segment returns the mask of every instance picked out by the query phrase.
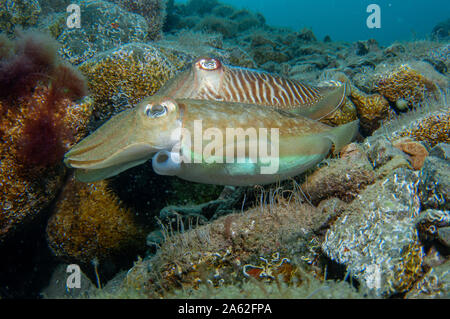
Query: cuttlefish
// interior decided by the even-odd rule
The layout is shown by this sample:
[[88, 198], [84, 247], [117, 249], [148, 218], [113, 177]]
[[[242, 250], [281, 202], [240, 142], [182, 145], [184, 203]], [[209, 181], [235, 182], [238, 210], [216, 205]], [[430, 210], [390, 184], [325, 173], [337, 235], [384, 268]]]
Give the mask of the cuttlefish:
[[317, 87], [308, 85], [299, 81], [290, 79], [263, 71], [225, 65], [218, 59], [208, 57], [199, 59], [182, 72], [167, 82], [158, 93], [164, 96], [169, 96], [176, 99], [194, 99], [253, 104], [263, 106], [270, 106], [299, 114], [317, 120], [321, 119], [332, 113], [343, 105], [350, 89], [348, 83], [334, 82], [325, 87]]
[[65, 156], [64, 161], [66, 165], [76, 169], [75, 176], [79, 181], [90, 182], [107, 178], [152, 159], [152, 165], [155, 172], [162, 175], [170, 175], [194, 182], [222, 185], [249, 185], [273, 183], [299, 174], [318, 163], [328, 155], [333, 148], [335, 152], [353, 139], [358, 129], [357, 121], [333, 128], [312, 119], [274, 108], [252, 104], [170, 98], [158, 95], [147, 99], [135, 107], [117, 114], [92, 134], [73, 147]]

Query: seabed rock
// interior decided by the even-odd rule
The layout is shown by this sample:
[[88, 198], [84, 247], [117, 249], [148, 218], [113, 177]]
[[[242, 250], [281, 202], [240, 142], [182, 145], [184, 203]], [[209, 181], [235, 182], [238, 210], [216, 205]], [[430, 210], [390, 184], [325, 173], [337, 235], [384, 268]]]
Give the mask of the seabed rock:
[[423, 167], [421, 171], [421, 176], [419, 186], [421, 200], [423, 207], [437, 209], [450, 210], [450, 162], [433, 156], [428, 156], [426, 159]]
[[322, 248], [326, 255], [335, 261], [346, 266], [351, 275], [380, 296], [388, 296], [392, 294], [407, 291], [420, 275], [423, 256], [422, 247], [419, 242], [414, 220], [420, 209], [420, 204], [417, 194], [416, 186], [418, 181], [418, 176], [406, 168], [398, 168], [386, 177], [369, 186], [351, 203], [346, 211], [336, 220], [327, 233]]
[[[148, 25], [143, 16], [126, 11], [119, 6], [109, 2], [97, 0], [87, 0], [80, 2], [80, 9], [83, 15], [83, 21], [80, 28], [71, 28], [63, 27], [62, 32], [57, 39], [62, 45], [60, 50], [63, 57], [72, 63], [77, 65], [92, 57], [96, 54], [119, 46], [131, 42], [144, 42], [147, 35]], [[67, 23], [63, 19], [61, 23]]]

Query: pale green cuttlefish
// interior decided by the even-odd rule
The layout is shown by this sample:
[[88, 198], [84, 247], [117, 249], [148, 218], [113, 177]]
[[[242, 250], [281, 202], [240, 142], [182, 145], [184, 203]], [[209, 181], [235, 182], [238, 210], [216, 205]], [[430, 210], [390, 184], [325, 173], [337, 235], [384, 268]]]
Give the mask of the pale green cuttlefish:
[[332, 113], [343, 105], [347, 96], [350, 92], [350, 85], [346, 82], [333, 82], [329, 85], [322, 87], [312, 86], [299, 81], [286, 78], [272, 73], [251, 69], [225, 65], [218, 59], [207, 57], [197, 60], [185, 70], [181, 72], [167, 82], [157, 94], [178, 99], [194, 99], [253, 104], [274, 107], [318, 120], [323, 118]]
[[358, 128], [358, 121], [334, 128], [308, 118], [269, 107], [250, 104], [170, 98], [158, 96], [148, 98], [133, 109], [124, 111], [112, 118], [92, 134], [73, 147], [65, 156], [64, 161], [67, 166], [75, 168], [75, 176], [80, 181], [91, 182], [107, 178], [152, 159], [153, 170], [160, 175], [172, 175], [194, 182], [223, 185], [249, 185], [273, 183], [299, 174], [318, 163], [327, 156], [332, 148], [336, 151], [351, 141], [356, 135]]

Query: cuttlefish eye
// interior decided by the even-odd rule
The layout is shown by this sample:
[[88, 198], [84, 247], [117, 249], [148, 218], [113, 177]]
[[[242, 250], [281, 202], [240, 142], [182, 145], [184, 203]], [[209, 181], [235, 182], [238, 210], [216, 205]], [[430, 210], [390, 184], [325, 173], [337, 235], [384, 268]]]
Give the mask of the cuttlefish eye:
[[154, 105], [150, 104], [146, 106], [145, 111], [146, 116], [150, 118], [158, 118], [163, 116], [167, 114], [168, 112], [167, 106], [162, 104], [156, 104]]
[[205, 58], [207, 59], [202, 59], [198, 61], [198, 67], [204, 70], [211, 71], [219, 69], [221, 67], [221, 63], [219, 60], [211, 58]]

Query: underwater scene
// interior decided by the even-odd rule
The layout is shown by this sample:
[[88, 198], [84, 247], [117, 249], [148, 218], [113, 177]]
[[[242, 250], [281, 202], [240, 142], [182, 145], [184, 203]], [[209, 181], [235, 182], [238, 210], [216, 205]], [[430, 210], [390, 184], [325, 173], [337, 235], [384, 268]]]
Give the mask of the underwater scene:
[[258, 0], [0, 0], [0, 299], [361, 299], [407, 299], [450, 298], [450, 1], [348, 1]]

